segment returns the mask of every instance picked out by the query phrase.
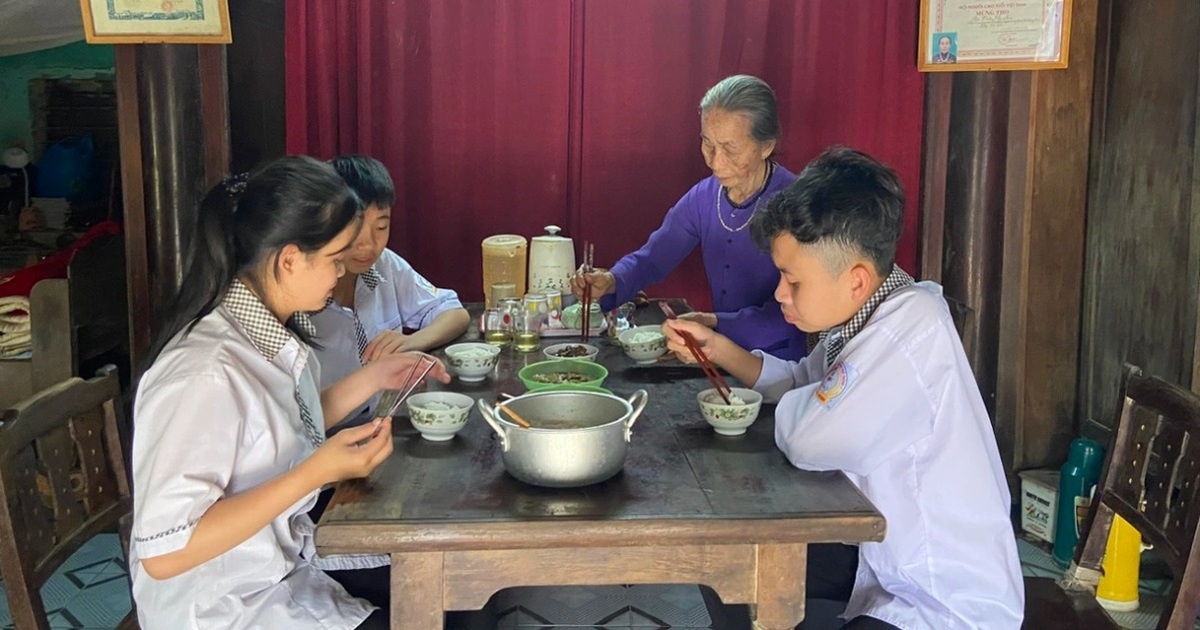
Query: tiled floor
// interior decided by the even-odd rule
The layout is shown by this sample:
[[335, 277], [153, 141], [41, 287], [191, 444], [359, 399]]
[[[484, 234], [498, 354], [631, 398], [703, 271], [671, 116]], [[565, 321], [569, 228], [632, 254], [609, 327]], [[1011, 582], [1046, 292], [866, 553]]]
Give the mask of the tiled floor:
[[[124, 561], [116, 534], [101, 534], [88, 542], [66, 562], [63, 568], [50, 579], [41, 591], [52, 628], [112, 629], [130, 609], [130, 594]], [[7, 599], [0, 596], [0, 627], [7, 630], [13, 627]]]
[[[711, 629], [715, 626], [699, 587], [691, 585], [631, 586], [516, 588], [498, 593], [489, 607], [495, 614], [495, 630], [570, 629], [633, 629], [650, 628], [684, 630]], [[42, 591], [53, 628], [92, 629], [113, 628], [129, 609], [130, 601], [124, 563], [116, 535], [104, 534], [92, 540], [69, 560], [63, 570], [53, 576]], [[1154, 628], [1168, 582], [1152, 575], [1143, 581], [1141, 607], [1136, 613], [1116, 613], [1114, 617], [1125, 629], [1138, 630]], [[1054, 577], [1060, 572], [1047, 552], [1021, 539], [1018, 545], [1024, 572], [1031, 576]], [[7, 600], [0, 595], [0, 629], [12, 629]]]

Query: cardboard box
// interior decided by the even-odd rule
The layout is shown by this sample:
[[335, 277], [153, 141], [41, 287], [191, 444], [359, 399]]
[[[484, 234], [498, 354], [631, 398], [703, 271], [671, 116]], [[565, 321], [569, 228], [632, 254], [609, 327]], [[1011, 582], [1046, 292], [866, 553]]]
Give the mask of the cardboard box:
[[1029, 470], [1018, 473], [1021, 479], [1021, 528], [1033, 536], [1052, 544], [1054, 543], [1057, 511], [1057, 498], [1059, 483], [1059, 472], [1055, 470]]

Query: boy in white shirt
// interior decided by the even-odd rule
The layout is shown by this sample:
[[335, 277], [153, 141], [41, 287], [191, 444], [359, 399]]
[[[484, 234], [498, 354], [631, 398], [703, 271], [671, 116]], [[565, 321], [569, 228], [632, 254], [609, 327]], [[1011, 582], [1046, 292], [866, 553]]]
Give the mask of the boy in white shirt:
[[[350, 155], [336, 158], [329, 162], [359, 197], [365, 209], [362, 229], [345, 258], [346, 274], [339, 280], [332, 297], [322, 311], [296, 316], [297, 324], [311, 333], [319, 345], [315, 352], [321, 365], [322, 387], [327, 387], [379, 356], [397, 352], [430, 350], [456, 339], [468, 328], [469, 316], [454, 291], [435, 287], [398, 254], [387, 248], [395, 193], [392, 180], [382, 162], [366, 156]], [[367, 407], [357, 410], [336, 428], [353, 426], [370, 420], [375, 398]]]
[[[679, 332], [689, 332], [712, 361], [777, 404], [776, 443], [794, 466], [807, 470], [843, 470], [887, 519], [887, 535], [883, 542], [861, 544], [856, 577], [843, 615], [846, 629], [1018, 628], [1023, 618], [1023, 584], [1009, 512], [1010, 497], [990, 422], [939, 285], [929, 282], [916, 283], [893, 262], [903, 223], [904, 197], [896, 173], [867, 155], [837, 146], [820, 155], [752, 221], [754, 238], [769, 250], [782, 276], [775, 293], [786, 319], [804, 332], [821, 334], [816, 350], [800, 362], [787, 362], [758, 351], [751, 354], [708, 328], [674, 320], [663, 325], [673, 351], [684, 361], [692, 360]], [[810, 571], [837, 570], [810, 564]]]

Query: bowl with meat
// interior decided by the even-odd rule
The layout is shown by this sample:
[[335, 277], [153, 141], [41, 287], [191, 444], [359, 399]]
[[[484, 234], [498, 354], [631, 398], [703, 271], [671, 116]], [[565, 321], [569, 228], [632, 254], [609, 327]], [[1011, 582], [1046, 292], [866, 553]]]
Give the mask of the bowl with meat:
[[543, 353], [548, 360], [565, 359], [572, 359], [586, 361], [594, 361], [599, 352], [599, 348], [590, 344], [574, 343], [562, 343], [549, 346], [543, 350]]

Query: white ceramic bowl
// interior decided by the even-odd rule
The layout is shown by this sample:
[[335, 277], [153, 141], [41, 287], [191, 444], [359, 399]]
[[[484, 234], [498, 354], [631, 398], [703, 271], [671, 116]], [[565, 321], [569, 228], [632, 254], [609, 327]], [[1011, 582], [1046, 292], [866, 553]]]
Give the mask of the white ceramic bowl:
[[[640, 364], [655, 364], [658, 358], [667, 352], [667, 339], [660, 326], [654, 325], [633, 327], [620, 333], [618, 339], [627, 356]], [[649, 333], [654, 333], [653, 338], [637, 342], [633, 341], [636, 336], [649, 337]]]
[[446, 348], [447, 364], [451, 372], [458, 376], [463, 382], [476, 382], [483, 381], [486, 377], [496, 366], [501, 351], [500, 347], [478, 342], [466, 342], [452, 345]]
[[[551, 360], [568, 358], [576, 360], [589, 361], [594, 361], [599, 352], [599, 348], [590, 344], [574, 343], [561, 343], [549, 346], [544, 349], [543, 353], [546, 358]], [[578, 356], [561, 356], [557, 353], [571, 347], [581, 347], [587, 350], [587, 354]]]
[[710, 388], [698, 393], [697, 398], [703, 416], [718, 434], [732, 436], [742, 435], [757, 418], [761, 407], [762, 397], [758, 392], [747, 388], [731, 388], [733, 395], [745, 402], [741, 404], [727, 405], [714, 388]]
[[[420, 432], [423, 438], [433, 441], [448, 441], [465, 425], [475, 400], [463, 394], [438, 391], [440, 392], [425, 392], [411, 395], [406, 401], [412, 425]], [[447, 405], [448, 409], [434, 408]]]

